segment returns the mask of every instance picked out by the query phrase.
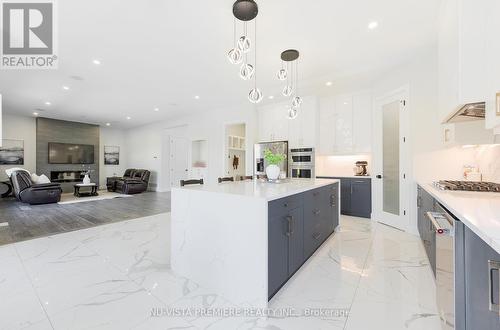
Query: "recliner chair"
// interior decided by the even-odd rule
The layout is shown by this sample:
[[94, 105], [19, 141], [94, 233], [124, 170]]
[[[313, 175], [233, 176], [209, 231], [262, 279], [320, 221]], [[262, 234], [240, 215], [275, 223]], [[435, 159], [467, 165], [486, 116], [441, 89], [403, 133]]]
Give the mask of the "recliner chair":
[[150, 171], [146, 170], [138, 169], [127, 169], [125, 172], [123, 177], [116, 180], [112, 185], [111, 190], [117, 192], [125, 194], [136, 194], [141, 193], [147, 190], [149, 182], [150, 175]]
[[11, 175], [10, 179], [13, 187], [15, 197], [20, 201], [24, 203], [28, 203], [32, 205], [43, 204], [56, 203], [60, 201], [62, 190], [60, 184], [56, 183], [37, 184], [33, 184], [29, 173], [25, 171], [14, 171]]

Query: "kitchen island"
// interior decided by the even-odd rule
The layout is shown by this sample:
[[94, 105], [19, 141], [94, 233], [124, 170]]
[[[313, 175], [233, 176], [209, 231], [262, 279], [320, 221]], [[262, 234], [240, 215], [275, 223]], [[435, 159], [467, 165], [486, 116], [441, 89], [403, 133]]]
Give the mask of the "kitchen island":
[[266, 308], [269, 300], [336, 229], [339, 223], [339, 209], [340, 197], [338, 180], [318, 179], [290, 179], [280, 183], [270, 183], [258, 180], [172, 188], [171, 258], [172, 269], [178, 274], [196, 282], [202, 286], [238, 305], [248, 307]]

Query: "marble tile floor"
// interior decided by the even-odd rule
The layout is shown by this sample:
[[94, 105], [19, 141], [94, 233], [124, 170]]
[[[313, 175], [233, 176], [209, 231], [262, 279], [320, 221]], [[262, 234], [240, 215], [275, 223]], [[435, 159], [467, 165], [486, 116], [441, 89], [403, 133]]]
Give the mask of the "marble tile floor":
[[411, 329], [440, 330], [433, 291], [435, 287], [433, 277], [419, 238], [364, 219], [342, 216], [340, 230], [326, 242], [269, 303], [274, 314], [266, 317], [256, 311], [249, 315], [234, 315], [241, 310], [229, 301], [174, 273], [169, 266], [169, 213], [6, 245], [0, 247], [0, 330], [26, 329], [36, 330], [55, 329], [67, 330], [80, 329], [222, 329], [267, 329], [271, 330], [306, 329], [344, 329], [353, 330], [376, 329], [392, 330]]

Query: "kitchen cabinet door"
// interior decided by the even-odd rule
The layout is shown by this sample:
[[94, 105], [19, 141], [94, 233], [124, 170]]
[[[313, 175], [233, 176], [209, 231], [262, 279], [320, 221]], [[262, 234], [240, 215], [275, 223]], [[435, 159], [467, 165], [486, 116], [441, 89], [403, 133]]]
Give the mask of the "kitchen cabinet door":
[[[499, 313], [500, 301], [500, 275], [498, 269], [500, 265], [500, 255], [468, 228], [465, 227], [464, 251], [465, 257], [465, 287], [466, 329], [496, 330], [500, 329], [500, 317]], [[499, 263], [493, 267], [490, 265], [495, 262]], [[495, 305], [491, 307], [490, 311], [490, 302]]]
[[353, 151], [357, 153], [369, 153], [372, 149], [372, 113], [373, 109], [372, 102], [372, 92], [364, 92], [353, 95], [352, 121], [353, 135]]
[[371, 190], [371, 179], [351, 179], [351, 206], [350, 215], [359, 217], [370, 218], [372, 209]]
[[496, 115], [496, 93], [500, 92], [500, 42], [498, 42], [498, 36], [500, 29], [500, 21], [498, 18], [500, 11], [500, 2], [497, 0], [486, 0], [486, 26], [485, 30], [486, 40], [486, 65], [487, 71], [486, 86], [486, 128], [491, 129], [500, 127], [500, 115]]
[[266, 108], [263, 108], [258, 111], [259, 133], [259, 141], [262, 142], [268, 142], [273, 141], [273, 127], [272, 122], [273, 118], [272, 109], [268, 107], [264, 107]]
[[269, 246], [268, 257], [268, 295], [271, 296], [276, 292], [287, 279], [289, 274], [288, 261], [288, 235], [287, 237], [288, 225], [286, 215], [280, 214], [275, 216], [269, 217], [268, 230], [268, 242]]
[[349, 178], [341, 178], [341, 213], [344, 214], [349, 215], [351, 212], [351, 179]]
[[334, 128], [335, 132], [334, 151], [340, 153], [348, 153], [353, 151], [353, 119], [352, 115], [353, 109], [353, 99], [352, 95], [342, 95], [336, 97], [335, 116], [335, 124]]
[[286, 218], [291, 222], [290, 233], [288, 239], [288, 275], [290, 276], [298, 270], [305, 260], [304, 257], [304, 227], [303, 208], [299, 207], [289, 212]]

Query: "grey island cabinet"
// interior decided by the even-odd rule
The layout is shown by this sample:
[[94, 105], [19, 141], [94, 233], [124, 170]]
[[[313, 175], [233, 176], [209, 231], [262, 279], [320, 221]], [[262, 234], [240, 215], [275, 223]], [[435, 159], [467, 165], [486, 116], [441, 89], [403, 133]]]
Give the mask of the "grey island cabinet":
[[191, 280], [214, 293], [238, 305], [250, 306], [256, 308], [268, 308], [270, 300], [304, 263], [332, 234], [339, 224], [340, 210], [339, 192], [340, 184], [338, 180], [312, 178], [314, 179], [288, 179], [278, 183], [270, 183], [261, 179], [222, 183], [208, 182], [206, 184], [172, 188], [171, 245], [170, 249], [172, 269], [179, 275]]
[[339, 224], [338, 182], [333, 184], [277, 200], [269, 202], [268, 245], [269, 252], [268, 263], [269, 274], [268, 285], [269, 300], [336, 229]]

